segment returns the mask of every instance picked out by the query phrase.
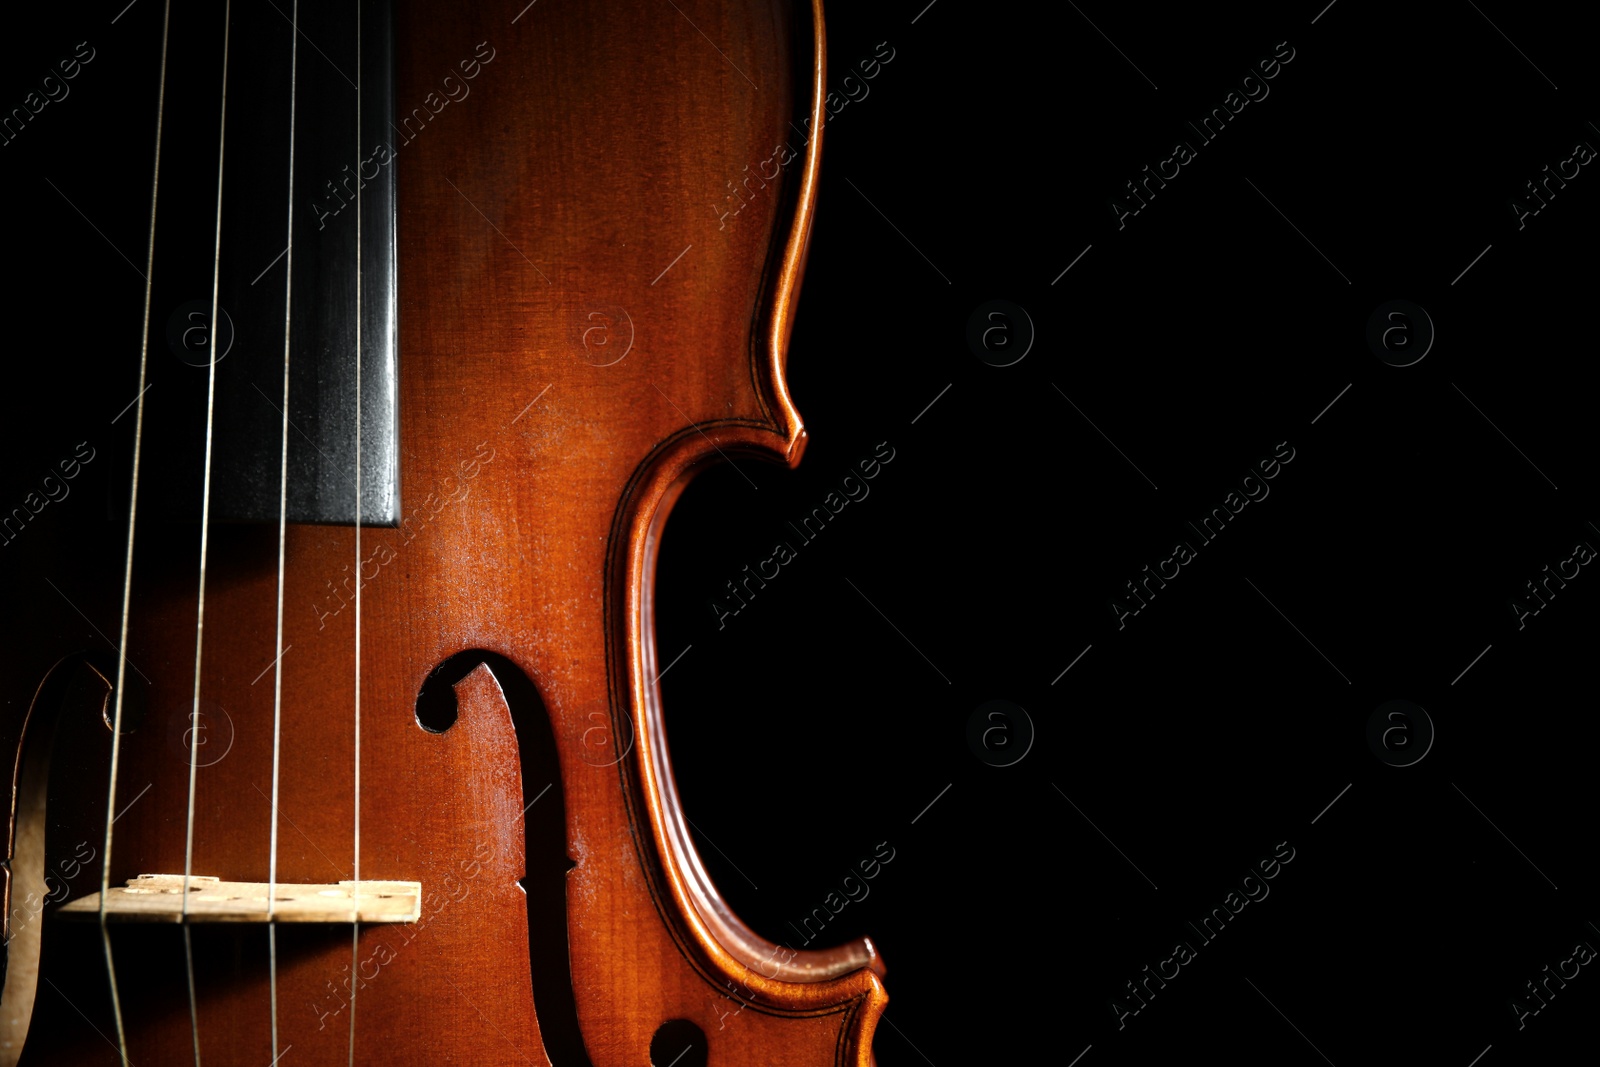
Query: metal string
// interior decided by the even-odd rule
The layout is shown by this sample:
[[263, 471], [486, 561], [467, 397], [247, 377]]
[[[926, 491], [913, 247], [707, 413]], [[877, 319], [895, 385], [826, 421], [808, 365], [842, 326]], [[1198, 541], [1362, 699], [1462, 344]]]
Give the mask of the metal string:
[[361, 878], [360, 830], [361, 826], [361, 675], [362, 569], [361, 544], [362, 495], [361, 486], [362, 437], [361, 407], [362, 395], [362, 225], [360, 149], [361, 145], [361, 83], [363, 79], [361, 40], [361, 0], [355, 0], [357, 53], [356, 102], [356, 172], [355, 195], [356, 242], [355, 391], [356, 405], [355, 462], [355, 491], [354, 684], [354, 778], [353, 885], [351, 900], [352, 939], [350, 973], [349, 1066], [355, 1066], [356, 997], [359, 986], [359, 901]]
[[122, 1067], [131, 1067], [106, 915], [112, 865], [113, 829], [123, 720], [137, 506], [150, 331], [157, 200], [159, 184], [170, 18], [170, 0], [164, 5], [157, 116], [150, 207], [150, 222], [145, 275], [146, 283], [140, 357], [139, 392], [137, 396], [126, 553], [114, 701], [109, 780], [102, 862], [98, 923], [102, 941]]
[[278, 855], [281, 723], [282, 719], [282, 676], [287, 504], [289, 407], [293, 260], [293, 225], [296, 99], [298, 36], [298, 0], [294, 0], [292, 11], [288, 205], [284, 330], [284, 354], [280, 464], [280, 509], [278, 525], [278, 553], [276, 607], [276, 656], [274, 672], [273, 739], [268, 904], [270, 999], [273, 1064], [280, 1059], [278, 1015], [276, 920], [275, 915]]
[[[210, 323], [210, 362], [208, 372], [206, 434], [199, 558], [199, 580], [196, 627], [196, 643], [191, 721], [197, 729], [200, 721], [200, 696], [210, 505], [211, 466], [213, 447], [214, 410], [218, 328], [218, 304], [220, 284], [220, 250], [222, 230], [222, 204], [225, 149], [227, 82], [231, 25], [231, 0], [226, 0], [225, 17], [214, 248], [213, 296]], [[198, 1029], [197, 999], [189, 918], [189, 898], [193, 859], [198, 743], [189, 744], [189, 758], [184, 881], [181, 913], [195, 1066], [201, 1067], [201, 1053]]]

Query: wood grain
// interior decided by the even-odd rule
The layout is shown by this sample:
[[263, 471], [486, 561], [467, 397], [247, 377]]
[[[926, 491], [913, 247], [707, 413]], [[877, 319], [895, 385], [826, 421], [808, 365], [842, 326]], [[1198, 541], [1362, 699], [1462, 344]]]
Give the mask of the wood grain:
[[[398, 10], [399, 107], [424, 104], [459, 60], [493, 50], [467, 97], [440, 111], [398, 151], [403, 521], [398, 529], [288, 528], [285, 566], [277, 881], [420, 880], [424, 891], [418, 923], [337, 931], [287, 926], [277, 931], [278, 1048], [299, 1064], [361, 1062], [641, 1066], [662, 1023], [687, 1019], [706, 1035], [710, 1065], [868, 1065], [873, 1027], [887, 1000], [870, 942], [794, 954], [746, 929], [715, 892], [683, 823], [661, 720], [650, 593], [662, 527], [687, 479], [712, 461], [798, 463], [806, 437], [784, 383], [784, 364], [816, 198], [825, 72], [820, 2], [798, 12], [775, 0], [605, 5], [553, 0], [451, 9], [405, 0]], [[192, 869], [232, 881], [269, 881], [278, 574], [275, 530], [211, 529], [198, 724], [193, 718], [199, 532], [141, 515], [136, 533], [127, 704], [145, 711], [121, 748], [110, 881], [184, 869], [190, 757], [197, 758]], [[192, 927], [196, 1025], [191, 1025], [182, 933], [159, 925], [111, 931], [133, 1064], [192, 1062], [196, 1032], [205, 1063], [267, 1064], [273, 1057], [267, 939], [260, 926]], [[41, 993], [22, 1063], [117, 1063], [98, 926], [51, 922], [43, 932]], [[50, 786], [47, 866], [103, 832], [106, 770], [110, 730], [66, 709]], [[729, 802], [771, 804], [775, 817], [851, 821], [867, 796], [802, 802], [763, 795], [745, 753], [728, 752]], [[120, 596], [120, 552], [108, 552], [71, 585], [106, 619]], [[773, 179], [744, 185], [738, 217], [725, 218], [728, 192], [785, 142], [804, 150]], [[422, 709], [455, 721], [439, 733], [418, 722]], [[360, 707], [359, 858], [355, 746]], [[74, 888], [98, 889], [98, 870]]]

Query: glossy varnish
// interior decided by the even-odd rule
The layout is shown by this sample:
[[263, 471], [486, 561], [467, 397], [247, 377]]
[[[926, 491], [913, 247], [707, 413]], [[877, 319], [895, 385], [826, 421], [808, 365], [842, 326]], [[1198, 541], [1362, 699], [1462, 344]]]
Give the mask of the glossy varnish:
[[[289, 526], [285, 548], [278, 882], [334, 882], [356, 876], [355, 706], [360, 703], [359, 877], [422, 882], [422, 920], [409, 926], [363, 927], [353, 953], [349, 924], [278, 930], [277, 1051], [287, 1063], [369, 1063], [541, 1064], [643, 1067], [662, 1024], [683, 1019], [700, 1029], [713, 1066], [864, 1064], [885, 996], [870, 943], [796, 954], [763, 941], [730, 914], [701, 868], [678, 807], [657, 700], [650, 594], [661, 523], [685, 480], [706, 463], [757, 456], [797, 463], [806, 438], [782, 379], [815, 196], [824, 80], [821, 11], [765, 1], [599, 4], [559, 0], [452, 8], [406, 0], [396, 11], [397, 116], [429, 112], [396, 137], [402, 522], [399, 527]], [[197, 753], [192, 873], [245, 882], [269, 879], [278, 577], [276, 528], [215, 525], [210, 532], [199, 722], [192, 721], [199, 528], [141, 514], [136, 541], [125, 714], [139, 723], [122, 741], [111, 881], [184, 870], [190, 753]], [[265, 927], [192, 928], [196, 1023], [192, 1024], [182, 934], [175, 925], [112, 930], [131, 1063], [193, 1063], [196, 1032], [204, 1063], [268, 1064], [274, 1053]], [[65, 611], [11, 654], [8, 736], [38, 758], [56, 721], [45, 867], [104, 836], [108, 700], [99, 676], [67, 658], [40, 689], [49, 665], [103, 640]], [[39, 999], [23, 1063], [118, 1062], [97, 925], [45, 921]], [[774, 820], [854, 820], [856, 798], [767, 793], [747, 753], [727, 752], [727, 802], [767, 806]], [[84, 564], [99, 581], [73, 580], [93, 618], [118, 618], [121, 545]], [[98, 889], [98, 857], [73, 884], [73, 896]], [[799, 150], [775, 178], [771, 162], [780, 143]], [[462, 93], [463, 60], [479, 68]], [[679, 1051], [657, 1044], [660, 1067]]]

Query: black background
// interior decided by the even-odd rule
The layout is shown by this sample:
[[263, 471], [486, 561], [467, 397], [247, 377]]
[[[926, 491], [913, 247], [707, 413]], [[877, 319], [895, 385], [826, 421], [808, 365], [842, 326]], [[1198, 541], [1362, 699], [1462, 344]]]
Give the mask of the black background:
[[[662, 663], [690, 648], [662, 680], [678, 778], [706, 863], [735, 908], [766, 936], [800, 946], [800, 924], [881, 841], [896, 857], [811, 945], [870, 934], [885, 955], [891, 1003], [874, 1044], [880, 1064], [1052, 1061], [1146, 1064], [1213, 1055], [1288, 1064], [1441, 1063], [1537, 1063], [1590, 1038], [1597, 1000], [1582, 974], [1520, 1029], [1509, 1003], [1583, 939], [1600, 945], [1591, 871], [1594, 595], [1579, 576], [1520, 631], [1509, 601], [1583, 539], [1596, 546], [1589, 321], [1596, 198], [1577, 177], [1520, 230], [1510, 200], [1581, 140], [1597, 146], [1590, 60], [1566, 15], [1547, 8], [1322, 4], [1040, 7], [917, 2], [829, 9], [831, 83], [886, 40], [896, 57], [828, 126], [819, 214], [790, 360], [790, 380], [813, 441], [799, 470], [710, 471], [680, 501], [664, 544], [658, 614]], [[721, 629], [710, 602], [753, 567], [881, 440], [897, 458]], [[1365, 740], [1369, 715], [1391, 698], [1425, 707], [1437, 736], [1425, 759], [1403, 769], [1382, 764]], [[1387, 366], [1364, 340], [1369, 314], [1394, 298], [1425, 307], [1438, 337], [1421, 363]], [[1019, 364], [990, 367], [967, 347], [968, 316], [994, 298], [1025, 307], [1038, 336]], [[1037, 737], [1020, 763], [989, 767], [967, 746], [967, 719], [991, 698], [1026, 708]], [[1296, 457], [1211, 545], [1188, 531], [1284, 440]], [[1295, 856], [1211, 945], [1189, 931], [1282, 841]], [[1287, 40], [1294, 56], [1211, 144], [1187, 129]], [[1120, 629], [1110, 601], [1184, 538], [1198, 557]], [[1183, 138], [1197, 157], [1120, 228], [1109, 202]], [[1120, 1028], [1112, 1005], [1184, 939], [1197, 957]], [[725, 783], [730, 758], [746, 767], [739, 789]]]
[[[677, 779], [707, 867], [735, 909], [767, 937], [799, 947], [798, 924], [885, 842], [895, 856], [810, 947], [870, 934], [886, 957], [891, 1002], [875, 1042], [880, 1065], [1044, 1060], [1088, 1066], [1216, 1055], [1284, 1063], [1539, 1063], [1591, 1039], [1598, 980], [1586, 968], [1520, 1030], [1510, 1003], [1581, 940], [1600, 945], [1592, 864], [1594, 591], [1586, 568], [1520, 629], [1512, 598], [1599, 533], [1590, 418], [1595, 180], [1586, 167], [1519, 229], [1512, 199], [1581, 141], [1600, 145], [1589, 42], [1569, 9], [1447, 3], [1415, 11], [1357, 0], [1291, 5], [1060, 7], [915, 0], [829, 9], [830, 85], [887, 42], [895, 57], [828, 124], [820, 204], [788, 369], [812, 442], [797, 472], [746, 461], [704, 473], [679, 502], [665, 537], [657, 597], [660, 656]], [[149, 100], [159, 6], [145, 0], [113, 27], [118, 4], [13, 13], [0, 74], [6, 108], [87, 37], [99, 55], [0, 159], [4, 186], [10, 413], [1, 423], [8, 500], [73, 446], [77, 384], [109, 360], [104, 325], [138, 320], [143, 286], [108, 242], [142, 263], [148, 207]], [[1269, 488], [1121, 628], [1111, 603], [1283, 441], [1294, 451]], [[779, 576], [720, 626], [712, 602], [883, 441], [895, 458]], [[1407, 368], [1383, 363], [1364, 338], [1373, 309], [1397, 298], [1425, 307], [1438, 334], [1426, 358]], [[1392, 768], [1367, 745], [1368, 717], [1393, 698], [1425, 707], [1437, 735], [1421, 762]], [[996, 298], [1025, 307], [1037, 337], [1020, 363], [995, 368], [968, 347], [968, 317]], [[996, 698], [1024, 707], [1035, 737], [1019, 763], [988, 766], [966, 740], [973, 710]], [[1294, 56], [1210, 145], [1187, 129], [1283, 43]], [[1189, 931], [1283, 842], [1294, 857], [1211, 945]], [[1197, 145], [1195, 159], [1120, 227], [1111, 201], [1182, 139]], [[1197, 957], [1120, 1027], [1115, 1002], [1185, 939]]]

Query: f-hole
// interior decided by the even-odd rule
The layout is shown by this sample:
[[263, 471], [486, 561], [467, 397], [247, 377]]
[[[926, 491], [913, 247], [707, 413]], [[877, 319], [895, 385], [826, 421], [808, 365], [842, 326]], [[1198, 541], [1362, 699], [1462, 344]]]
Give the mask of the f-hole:
[[[419, 691], [415, 712], [417, 725], [430, 733], [443, 733], [455, 725], [459, 712], [454, 686], [482, 664], [495, 676], [509, 707], [520, 753], [527, 872], [519, 882], [527, 899], [532, 989], [545, 1052], [554, 1067], [592, 1067], [583, 1042], [572, 985], [567, 933], [566, 874], [576, 865], [567, 854], [564, 796], [552, 724], [536, 686], [512, 660], [491, 651], [472, 649], [452, 655], [431, 672]], [[556, 785], [541, 797], [550, 782]]]

